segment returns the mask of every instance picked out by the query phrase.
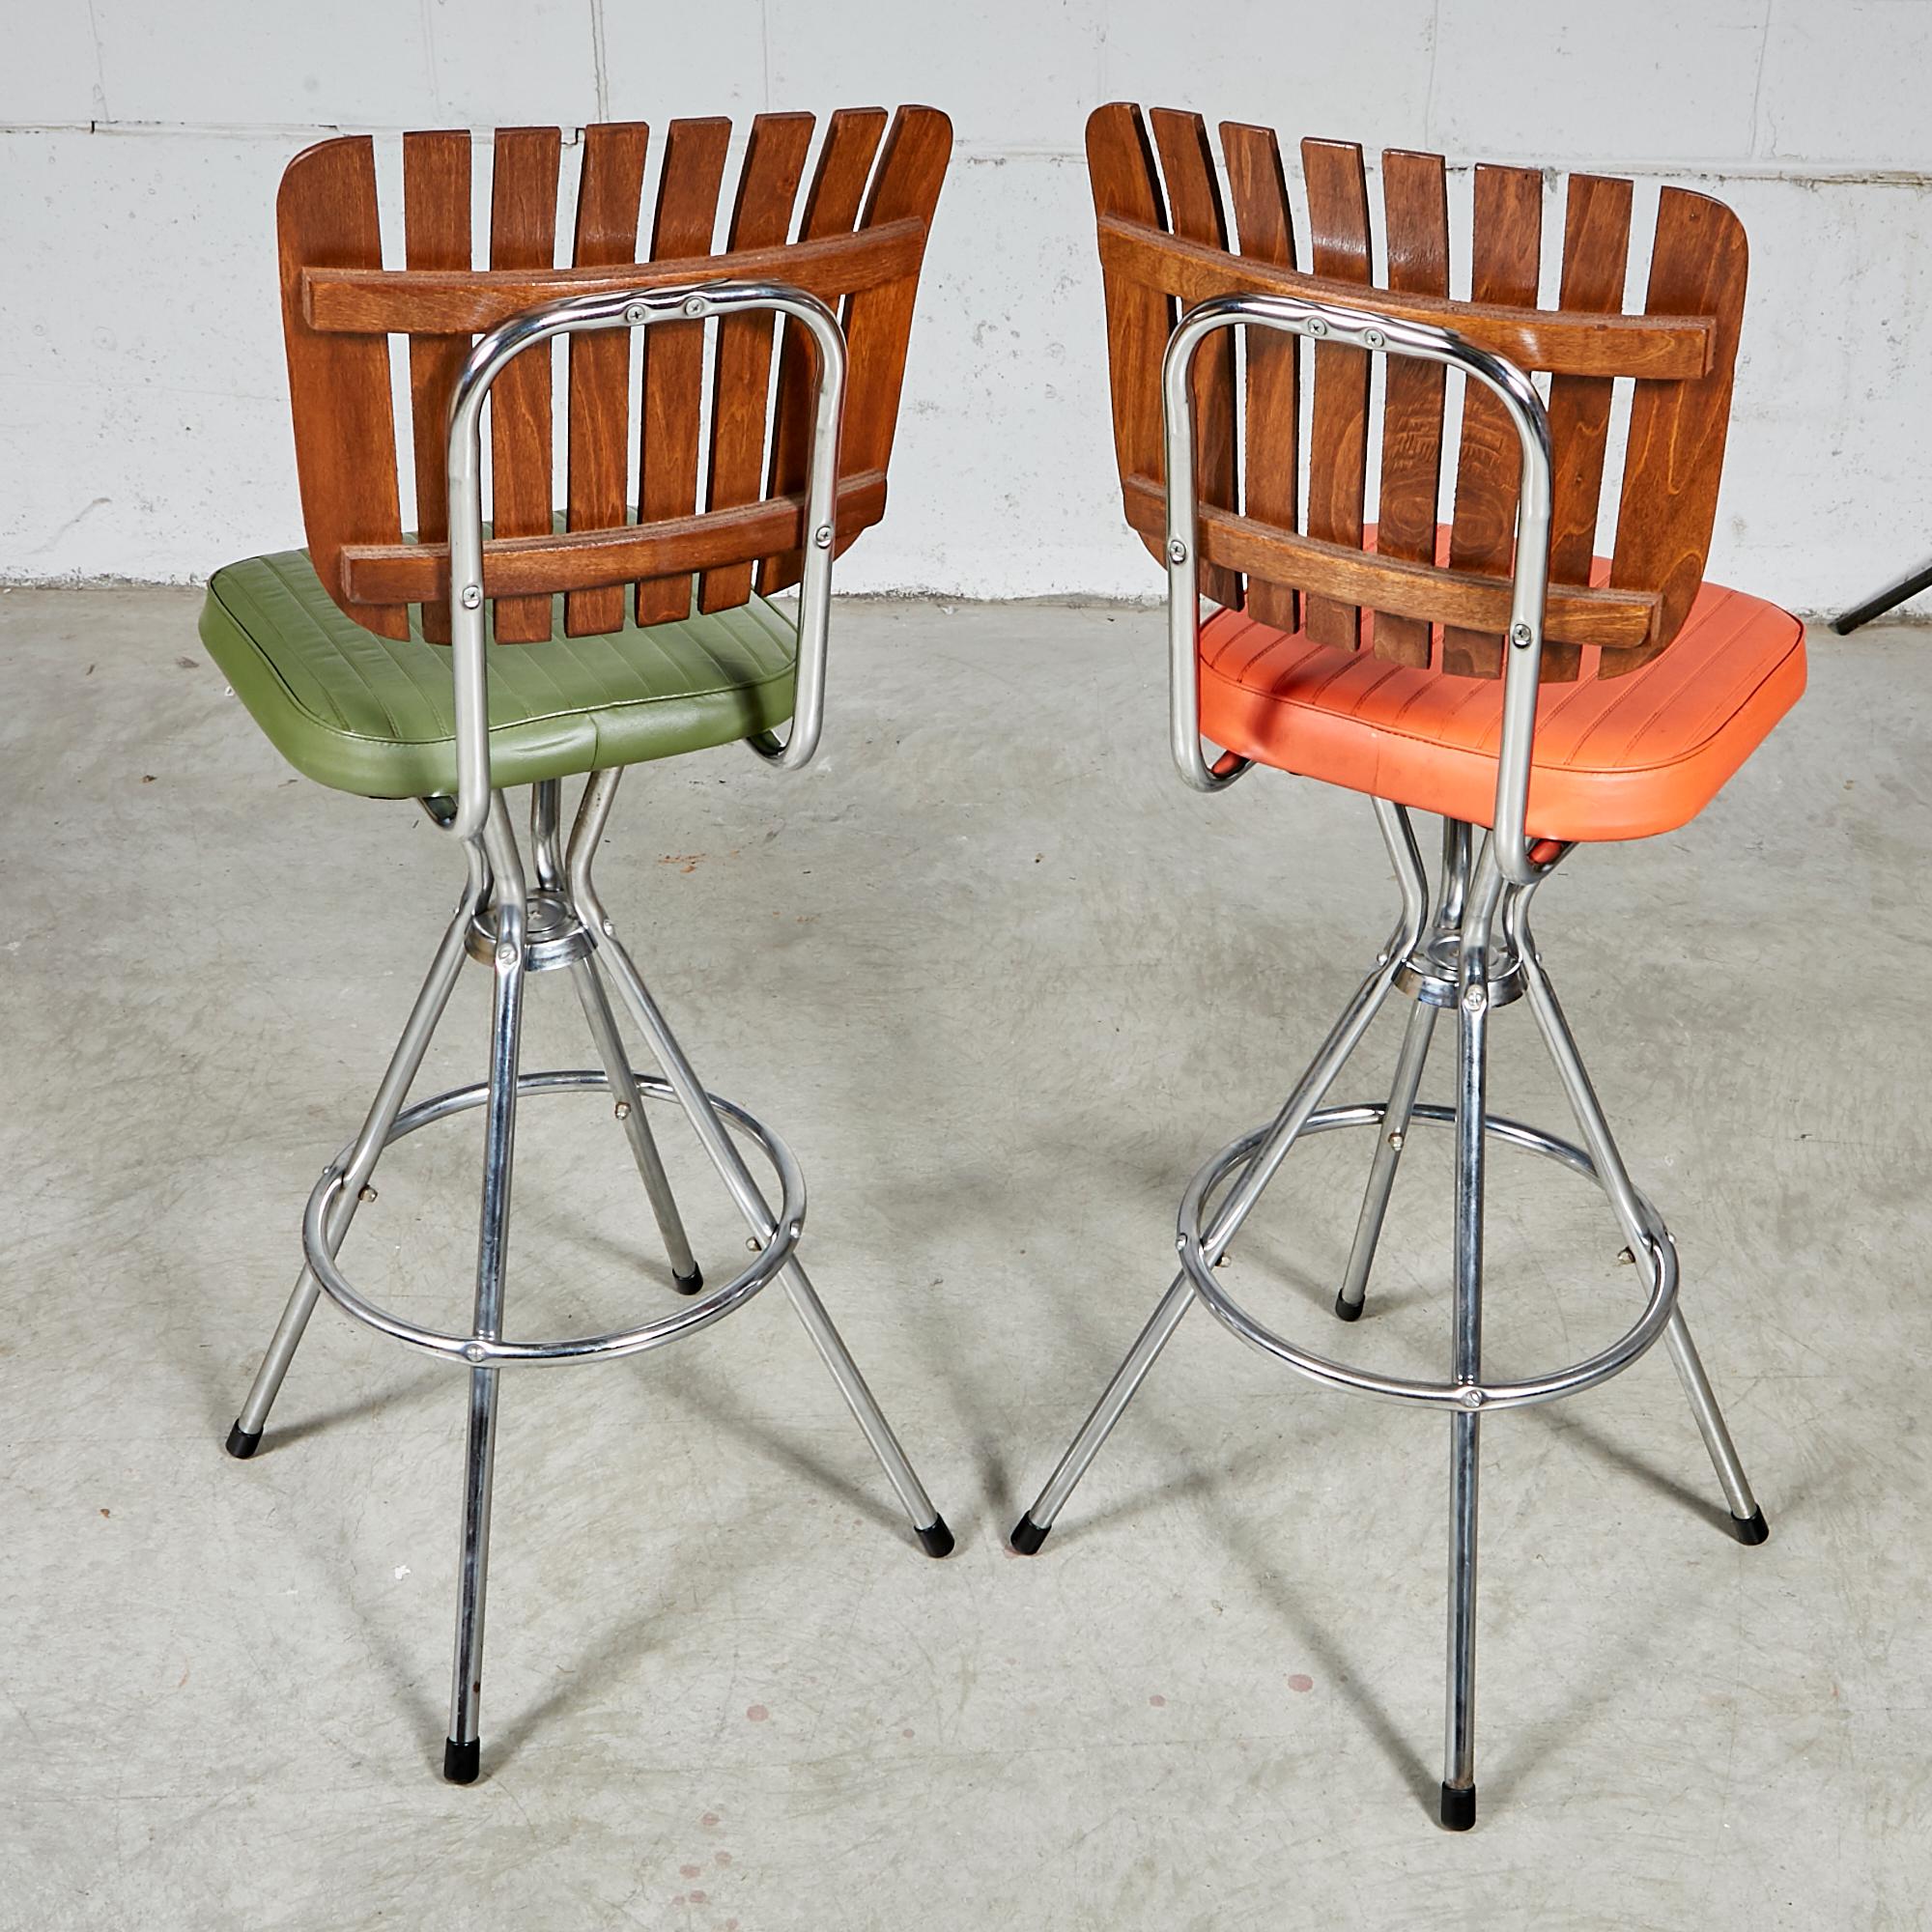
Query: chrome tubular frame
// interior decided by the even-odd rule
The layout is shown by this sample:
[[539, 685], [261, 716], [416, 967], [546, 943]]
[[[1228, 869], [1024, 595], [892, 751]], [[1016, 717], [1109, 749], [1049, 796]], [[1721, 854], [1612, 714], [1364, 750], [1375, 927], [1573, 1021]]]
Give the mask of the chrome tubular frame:
[[[1201, 344], [1214, 331], [1245, 324], [1456, 367], [1498, 396], [1519, 435], [1522, 461], [1492, 830], [1445, 822], [1439, 883], [1433, 895], [1405, 809], [1374, 801], [1402, 895], [1397, 929], [1273, 1122], [1236, 1139], [1198, 1173], [1182, 1197], [1176, 1232], [1180, 1269], [1010, 1542], [1021, 1555], [1038, 1552], [1059, 1514], [1195, 1298], [1236, 1336], [1314, 1381], [1349, 1392], [1448, 1411], [1451, 1433], [1448, 1658], [1441, 1823], [1463, 1831], [1475, 1819], [1474, 1714], [1479, 1432], [1483, 1412], [1554, 1401], [1609, 1379], [1663, 1338], [1679, 1373], [1741, 1542], [1761, 1543], [1768, 1533], [1679, 1308], [1676, 1247], [1657, 1208], [1632, 1184], [1532, 939], [1528, 907], [1538, 886], [1575, 848], [1532, 843], [1526, 825], [1545, 611], [1551, 497], [1551, 447], [1543, 405], [1526, 374], [1450, 331], [1347, 307], [1273, 297], [1233, 296], [1200, 303], [1174, 329], [1163, 364], [1169, 603], [1171, 753], [1185, 783], [1218, 792], [1246, 773], [1251, 761], [1230, 751], [1210, 759], [1200, 737], [1198, 511], [1194, 475], [1191, 374]], [[1449, 1378], [1430, 1382], [1361, 1370], [1295, 1346], [1258, 1321], [1224, 1287], [1216, 1266], [1299, 1137], [1356, 1125], [1377, 1128], [1377, 1152], [1334, 1312], [1345, 1321], [1358, 1320], [1405, 1140], [1416, 1122], [1453, 1127], [1456, 1144], [1454, 1271]], [[1647, 1292], [1643, 1309], [1622, 1337], [1581, 1362], [1508, 1382], [1486, 1378], [1481, 1366], [1484, 1173], [1491, 1139], [1546, 1156], [1603, 1188]], [[1580, 1146], [1491, 1112], [1486, 1085], [1490, 1014], [1525, 995], [1571, 1103]], [[1393, 989], [1414, 1000], [1387, 1101], [1323, 1107], [1327, 1092]], [[1454, 1106], [1421, 1105], [1417, 1097], [1438, 1010], [1454, 1008], [1459, 1035]]]
[[[817, 347], [814, 434], [810, 459], [793, 719], [787, 737], [748, 741], [769, 764], [794, 771], [811, 760], [821, 734], [846, 350], [836, 318], [816, 298], [778, 283], [719, 282], [559, 299], [524, 312], [479, 339], [452, 399], [448, 449], [457, 795], [419, 801], [434, 822], [462, 841], [468, 870], [464, 890], [361, 1131], [325, 1168], [302, 1217], [304, 1265], [226, 1446], [238, 1459], [252, 1456], [319, 1296], [403, 1346], [469, 1368], [469, 1391], [451, 1711], [442, 1773], [451, 1782], [472, 1782], [481, 1768], [478, 1725], [498, 1374], [504, 1367], [639, 1355], [724, 1318], [779, 1277], [930, 1556], [948, 1555], [953, 1542], [797, 1259], [807, 1208], [804, 1179], [783, 1141], [746, 1110], [703, 1089], [618, 937], [590, 871], [622, 775], [611, 769], [588, 776], [567, 844], [560, 844], [561, 785], [554, 780], [531, 787], [529, 885], [503, 793], [491, 778], [479, 419], [492, 384], [514, 356], [563, 333], [771, 311], [800, 321]], [[645, 1115], [645, 1102], [677, 1104], [750, 1226], [753, 1260], [731, 1279], [675, 1311], [617, 1331], [543, 1341], [505, 1340], [503, 1327], [517, 1106], [529, 1094], [608, 1091], [639, 1173], [679, 1292], [696, 1298], [704, 1284]], [[358, 1205], [376, 1199], [371, 1179], [384, 1147], [417, 1129], [478, 1106], [484, 1110], [484, 1160], [471, 1327], [462, 1334], [435, 1330], [379, 1307], [351, 1283], [337, 1260]], [[404, 1107], [467, 953], [491, 967], [494, 991], [489, 1079]], [[526, 1074], [518, 1064], [526, 977], [567, 966], [602, 1067]], [[659, 1072], [633, 1068], [611, 1009], [606, 975], [650, 1045]], [[761, 1151], [779, 1186], [776, 1213], [742, 1157], [732, 1130]]]

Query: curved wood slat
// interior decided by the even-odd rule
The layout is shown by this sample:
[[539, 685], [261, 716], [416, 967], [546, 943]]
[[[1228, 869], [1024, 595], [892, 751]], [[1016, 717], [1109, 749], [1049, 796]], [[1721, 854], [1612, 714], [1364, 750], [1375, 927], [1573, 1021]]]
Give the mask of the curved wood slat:
[[[1610, 379], [1558, 375], [1551, 383], [1548, 408], [1554, 462], [1550, 566], [1551, 582], [1583, 585], [1590, 582], [1614, 386]], [[1561, 303], [1567, 309], [1616, 312], [1622, 310], [1634, 185], [1627, 180], [1573, 174], [1567, 185]], [[1574, 680], [1580, 672], [1580, 655], [1573, 646], [1546, 643], [1541, 669], [1546, 681]]]
[[[799, 227], [799, 241], [805, 244], [850, 235], [857, 222], [887, 119], [883, 108], [838, 109], [830, 117]], [[807, 483], [812, 424], [813, 350], [808, 333], [789, 322], [783, 327], [780, 370], [773, 413], [767, 495], [777, 497], [804, 491]], [[802, 552], [790, 552], [765, 558], [759, 567], [759, 588], [771, 597], [800, 581]]]
[[[624, 331], [603, 331], [570, 337], [568, 355], [567, 528], [577, 531], [624, 526], [628, 517], [628, 455], [630, 444], [630, 340]], [[635, 263], [649, 130], [644, 123], [600, 124], [585, 128], [573, 242], [573, 262], [582, 269]], [[607, 634], [622, 627], [626, 600], [620, 585], [567, 592], [564, 607], [564, 632], [570, 636]]]
[[[1377, 549], [1380, 555], [1434, 565], [1435, 561], [1446, 373], [1442, 365], [1393, 355], [1385, 357], [1381, 465], [1378, 497]], [[1385, 242], [1391, 290], [1444, 298], [1450, 283], [1446, 169], [1439, 155], [1389, 150], [1381, 157]], [[1374, 648], [1378, 657], [1411, 666], [1427, 666], [1432, 654], [1431, 623], [1410, 615], [1382, 611], [1375, 626]]]
[[1713, 368], [1719, 326], [1709, 314], [1658, 312], [1644, 316], [1597, 316], [1439, 299], [1377, 291], [1370, 296], [1349, 282], [1278, 269], [1180, 241], [1143, 221], [1105, 215], [1098, 223], [1102, 267], [1138, 287], [1178, 298], [1184, 307], [1229, 293], [1272, 294], [1342, 304], [1372, 306], [1388, 316], [1456, 328], [1472, 342], [1531, 371], [1673, 381], [1695, 379]]
[[[805, 508], [802, 495], [649, 524], [595, 529], [577, 534], [490, 540], [485, 545], [484, 585], [489, 596], [580, 594], [646, 578], [683, 576], [800, 540]], [[447, 594], [448, 545], [396, 543], [349, 547], [342, 553], [343, 580], [359, 605], [378, 611]], [[848, 537], [879, 521], [886, 505], [886, 478], [874, 471], [840, 481], [837, 527]]]
[[[472, 146], [467, 130], [405, 133], [403, 145], [405, 198], [406, 260], [411, 270], [466, 270], [471, 266], [470, 200]], [[440, 541], [447, 536], [447, 428], [450, 400], [470, 342], [467, 334], [444, 337], [420, 335], [410, 338], [412, 440], [416, 501], [415, 527], [424, 540]], [[435, 642], [450, 640], [450, 611], [446, 600], [425, 604], [420, 618], [423, 635]]]
[[[1246, 515], [1293, 530], [1297, 524], [1299, 418], [1297, 343], [1274, 330], [1245, 330], [1245, 415], [1241, 501]], [[1223, 122], [1220, 131], [1241, 256], [1293, 267], [1294, 261], [1293, 219], [1277, 139], [1271, 128]], [[1295, 588], [1251, 578], [1246, 586], [1246, 611], [1259, 621], [1292, 633], [1299, 624], [1299, 596]]]
[[[1100, 236], [1113, 426], [1120, 473], [1163, 475], [1160, 365], [1166, 342], [1176, 319], [1171, 294], [1151, 276], [1135, 273], [1108, 249], [1109, 225], [1120, 220], [1134, 236], [1150, 238], [1156, 248], [1178, 246], [1165, 234], [1165, 213], [1151, 142], [1139, 106], [1118, 101], [1095, 109], [1085, 126], [1088, 172]], [[1165, 536], [1144, 537], [1151, 554], [1165, 567]], [[1205, 264], [1225, 263], [1218, 250], [1200, 249]]]
[[[279, 185], [276, 208], [282, 307], [299, 490], [312, 561], [323, 585], [347, 608], [340, 576], [340, 554], [345, 544], [399, 542], [401, 533], [388, 348], [381, 338], [349, 339], [321, 335], [309, 325], [302, 303], [303, 269], [381, 270], [382, 252], [372, 142], [366, 137], [342, 137], [312, 146], [290, 163]], [[399, 639], [409, 636], [406, 611], [380, 611], [357, 616], [379, 635]]]
[[1701, 583], [1714, 523], [1728, 424], [1733, 375], [1747, 275], [1747, 247], [1741, 222], [1723, 203], [1669, 186], [1661, 195], [1646, 303], [1648, 313], [1693, 303], [1716, 317], [1718, 346], [1712, 369], [1701, 381], [1672, 384], [1638, 383], [1633, 404], [1610, 583], [1656, 585], [1663, 594], [1663, 623], [1660, 638], [1642, 651], [1605, 655], [1601, 675], [1623, 675], [1663, 647], [1681, 627]]
[[841, 441], [841, 473], [889, 470], [917, 291], [917, 271], [952, 152], [952, 127], [947, 115], [924, 105], [899, 107], [888, 130], [860, 222], [864, 232], [910, 219], [917, 222], [920, 241], [911, 276], [854, 292], [847, 306], [845, 325], [850, 367]]
[[[1361, 548], [1371, 368], [1368, 353], [1328, 343], [1316, 347], [1306, 528], [1311, 538]], [[1316, 273], [1334, 281], [1365, 287], [1371, 282], [1369, 212], [1362, 150], [1356, 145], [1305, 138], [1300, 147], [1310, 213], [1311, 261]], [[1313, 593], [1304, 599], [1303, 629], [1314, 640], [1354, 649], [1360, 644], [1360, 609]]]
[[[1450, 567], [1502, 577], [1512, 568], [1521, 454], [1519, 439], [1500, 402], [1487, 389], [1472, 382], [1465, 386], [1449, 559]], [[1543, 175], [1535, 169], [1485, 166], [1476, 169], [1471, 295], [1474, 301], [1522, 308], [1535, 306], [1540, 267]], [[1503, 642], [1501, 634], [1444, 625], [1442, 668], [1456, 674], [1493, 676], [1500, 672]]]
[[[650, 524], [690, 515], [696, 507], [705, 324], [678, 322], [651, 327], [642, 336], [642, 387], [639, 523]], [[731, 125], [725, 118], [672, 121], [667, 136], [653, 232], [652, 258], [704, 256], [711, 252]], [[637, 583], [635, 619], [641, 627], [686, 617], [692, 609], [692, 584], [681, 576]]]
[[[1312, 596], [1430, 622], [1499, 629], [1508, 619], [1511, 586], [1490, 577], [1380, 554], [1283, 530], [1270, 524], [1216, 510], [1203, 510], [1199, 526], [1200, 548], [1229, 567], [1302, 587]], [[1549, 591], [1547, 624], [1552, 634], [1580, 644], [1637, 647], [1654, 635], [1661, 615], [1660, 598], [1644, 591], [1563, 587]], [[1136, 476], [1125, 480], [1122, 502], [1130, 525], [1148, 536], [1165, 532], [1163, 488], [1154, 478]]]
[[[775, 319], [767, 315], [727, 318], [719, 325], [712, 393], [707, 504], [713, 509], [734, 507], [758, 499], [763, 479]], [[814, 124], [810, 113], [759, 115], [754, 119], [737, 190], [727, 243], [731, 250], [785, 243]], [[753, 563], [735, 558], [730, 565], [702, 575], [696, 595], [700, 611], [716, 611], [747, 603], [753, 588]]]
[[[519, 357], [503, 370], [489, 394], [493, 527], [507, 538], [548, 533], [553, 526], [552, 436], [553, 367], [550, 355], [541, 350]], [[555, 127], [497, 129], [494, 154], [490, 256], [494, 268], [527, 270], [554, 269], [560, 136]], [[494, 606], [495, 639], [499, 643], [548, 640], [554, 629], [549, 596], [498, 600]]]
[[[1199, 114], [1156, 108], [1149, 115], [1164, 181], [1170, 226], [1177, 236], [1225, 251], [1228, 244], [1227, 226], [1206, 124]], [[1204, 504], [1232, 510], [1237, 502], [1235, 418], [1236, 342], [1231, 330], [1201, 344], [1191, 382], [1197, 498]], [[1200, 573], [1201, 593], [1227, 608], [1241, 608], [1243, 587], [1238, 576], [1209, 563]]]

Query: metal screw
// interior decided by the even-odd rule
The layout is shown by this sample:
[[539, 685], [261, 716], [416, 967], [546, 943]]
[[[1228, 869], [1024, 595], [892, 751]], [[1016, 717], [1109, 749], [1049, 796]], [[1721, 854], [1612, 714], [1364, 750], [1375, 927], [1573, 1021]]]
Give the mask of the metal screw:
[[758, 1238], [753, 1236], [748, 1238], [746, 1244], [748, 1251], [754, 1253], [760, 1252], [764, 1243]]
[[1319, 337], [1327, 335], [1329, 326], [1324, 319], [1315, 316], [1308, 319], [1306, 328], [1309, 335]]
[[1635, 1261], [1634, 1255], [1631, 1247], [1627, 1246], [1620, 1250], [1617, 1260], [1619, 1264], [1634, 1265]]
[[1364, 331], [1364, 342], [1368, 348], [1379, 350], [1385, 346], [1385, 338], [1383, 332], [1376, 328], [1369, 328]]
[[1533, 640], [1533, 633], [1530, 626], [1523, 622], [1518, 622], [1512, 625], [1510, 635], [1512, 643], [1518, 647], [1527, 647]]
[[1231, 1253], [1225, 1252], [1214, 1262], [1213, 1266], [1218, 1270], [1226, 1267], [1230, 1264], [1232, 1258]]
[[366, 1204], [374, 1203], [378, 1198], [378, 1192], [373, 1185], [365, 1184], [358, 1191], [358, 1199], [361, 1203]]
[[706, 304], [703, 298], [694, 295], [686, 299], [683, 305], [683, 313], [689, 317], [699, 317], [705, 313]]
[[1187, 560], [1188, 547], [1182, 539], [1177, 537], [1170, 540], [1168, 548], [1168, 555], [1171, 563], [1179, 566]]
[[605, 936], [614, 936], [614, 924], [607, 919], [602, 922], [601, 928]]
[[1387, 1144], [1391, 1150], [1398, 1152], [1402, 1151], [1405, 1143], [1404, 1133], [1400, 1130], [1396, 1130], [1389, 1133], [1387, 1137]]
[[1463, 997], [1463, 1005], [1467, 1011], [1474, 1012], [1482, 1010], [1488, 1002], [1485, 988], [1479, 984], [1471, 984]]
[[628, 1120], [631, 1113], [631, 1106], [629, 1102], [620, 1100], [615, 1103], [613, 1111], [616, 1119], [620, 1121]]
[[627, 307], [624, 312], [625, 323], [635, 325], [643, 323], [646, 319], [646, 308], [639, 303]]
[[516, 964], [519, 958], [518, 949], [506, 943], [498, 946], [496, 952], [496, 962], [498, 966], [507, 968]]
[[830, 525], [821, 526], [813, 531], [812, 541], [815, 547], [822, 550], [831, 548], [834, 538], [834, 532]]
[[482, 600], [482, 592], [480, 586], [474, 583], [466, 584], [461, 594], [461, 606], [467, 610], [474, 610], [480, 607]]
[[1485, 1391], [1481, 1387], [1471, 1386], [1463, 1391], [1460, 1399], [1463, 1406], [1472, 1410], [1480, 1408], [1486, 1401]]
[[1187, 1244], [1187, 1236], [1178, 1234], [1176, 1238], [1177, 1252], [1184, 1252]]
[[473, 1364], [479, 1364], [486, 1360], [488, 1351], [480, 1343], [472, 1342], [466, 1346], [463, 1351], [465, 1358]]

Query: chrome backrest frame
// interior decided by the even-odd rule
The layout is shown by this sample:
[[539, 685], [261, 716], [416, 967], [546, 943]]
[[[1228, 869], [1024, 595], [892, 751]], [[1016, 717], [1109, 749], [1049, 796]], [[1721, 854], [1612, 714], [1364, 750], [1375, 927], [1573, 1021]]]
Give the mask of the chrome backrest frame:
[[1545, 407], [1525, 371], [1448, 328], [1383, 316], [1369, 310], [1276, 296], [1236, 294], [1208, 299], [1189, 310], [1170, 336], [1162, 367], [1172, 753], [1184, 781], [1199, 791], [1219, 791], [1242, 776], [1252, 762], [1230, 753], [1210, 767], [1203, 754], [1199, 724], [1198, 498], [1194, 473], [1192, 372], [1200, 347], [1210, 333], [1242, 325], [1259, 326], [1376, 354], [1408, 356], [1458, 368], [1497, 396], [1518, 435], [1521, 456], [1508, 651], [1504, 670], [1503, 722], [1491, 848], [1501, 874], [1519, 886], [1533, 883], [1547, 868], [1532, 862], [1525, 824], [1547, 599], [1553, 478], [1550, 434]]
[[821, 733], [839, 454], [847, 362], [844, 337], [833, 310], [815, 297], [787, 283], [723, 280], [560, 298], [521, 311], [479, 338], [465, 363], [451, 400], [447, 443], [452, 648], [458, 790], [445, 829], [467, 842], [480, 838], [488, 819], [492, 791], [488, 733], [488, 643], [485, 606], [480, 419], [492, 384], [515, 356], [563, 334], [772, 311], [797, 320], [814, 339], [817, 366], [806, 504], [792, 724], [782, 745], [768, 734], [747, 741], [765, 761], [788, 770], [801, 769], [814, 756]]

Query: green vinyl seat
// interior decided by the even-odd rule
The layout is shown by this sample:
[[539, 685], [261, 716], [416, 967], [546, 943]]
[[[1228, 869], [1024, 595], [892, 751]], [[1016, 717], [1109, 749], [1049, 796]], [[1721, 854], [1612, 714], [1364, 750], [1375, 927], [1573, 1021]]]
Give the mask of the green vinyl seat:
[[[453, 795], [457, 786], [453, 680], [449, 647], [425, 640], [412, 614], [409, 639], [392, 640], [368, 631], [340, 610], [320, 582], [304, 550], [248, 558], [214, 572], [200, 622], [202, 641], [262, 730], [298, 771], [331, 787], [378, 799]], [[572, 638], [562, 634], [561, 602], [550, 640], [490, 647], [489, 706], [493, 783], [501, 788], [647, 761], [727, 743], [784, 724], [793, 705], [794, 624], [755, 594], [746, 606], [639, 629], [629, 620], [614, 634]]]

